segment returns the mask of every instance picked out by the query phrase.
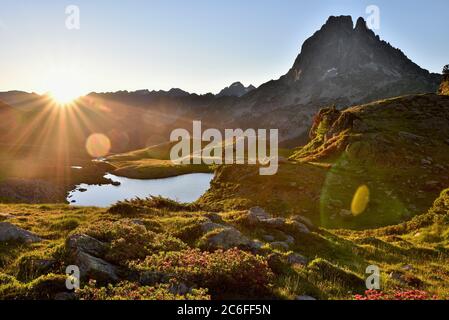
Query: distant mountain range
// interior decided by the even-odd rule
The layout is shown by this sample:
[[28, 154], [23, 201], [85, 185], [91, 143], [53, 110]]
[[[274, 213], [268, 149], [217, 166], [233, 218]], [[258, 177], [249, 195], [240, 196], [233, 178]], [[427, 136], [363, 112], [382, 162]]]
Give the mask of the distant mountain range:
[[[191, 120], [202, 120], [205, 126], [221, 128], [279, 128], [281, 142], [297, 144], [302, 141], [311, 126], [313, 117], [320, 108], [331, 105], [341, 108], [386, 98], [408, 94], [436, 92], [441, 81], [441, 75], [429, 73], [411, 61], [399, 50], [382, 40], [367, 28], [364, 20], [359, 18], [355, 26], [350, 16], [331, 16], [319, 31], [304, 42], [301, 51], [290, 70], [278, 80], [272, 80], [256, 88], [236, 82], [216, 95], [208, 93], [204, 95], [192, 94], [180, 89], [172, 89], [168, 91], [157, 91], [141, 90], [133, 92], [123, 91], [107, 93], [92, 93], [80, 99], [78, 103], [79, 117], [66, 121], [73, 121], [71, 128], [84, 121], [88, 124], [80, 126], [82, 134], [70, 143], [75, 150], [84, 150], [84, 139], [92, 132], [101, 132], [113, 136], [113, 151], [122, 152], [166, 141], [174, 128], [180, 127], [191, 128]], [[37, 116], [49, 102], [47, 97], [15, 91], [0, 94], [0, 101], [20, 110], [19, 126], [28, 127], [33, 123], [33, 134], [35, 143], [41, 143], [38, 132], [49, 123], [47, 118]]]

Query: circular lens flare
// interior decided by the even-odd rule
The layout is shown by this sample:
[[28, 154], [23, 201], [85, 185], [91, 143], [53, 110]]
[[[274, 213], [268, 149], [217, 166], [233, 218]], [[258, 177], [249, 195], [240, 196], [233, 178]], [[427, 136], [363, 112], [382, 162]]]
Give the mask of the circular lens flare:
[[111, 144], [110, 140], [106, 135], [99, 133], [95, 133], [91, 135], [87, 138], [86, 145], [86, 149], [90, 156], [97, 158], [102, 157], [103, 157], [109, 154], [111, 148]]

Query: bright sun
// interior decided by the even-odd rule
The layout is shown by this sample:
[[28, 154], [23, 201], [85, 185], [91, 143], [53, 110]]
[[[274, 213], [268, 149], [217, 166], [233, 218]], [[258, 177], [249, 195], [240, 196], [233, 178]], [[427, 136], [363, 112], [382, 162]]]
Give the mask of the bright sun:
[[82, 82], [81, 77], [76, 73], [72, 70], [68, 71], [66, 70], [62, 71], [58, 70], [58, 71], [50, 73], [46, 82], [48, 92], [51, 97], [58, 105], [62, 106], [70, 104], [83, 95], [81, 88]]

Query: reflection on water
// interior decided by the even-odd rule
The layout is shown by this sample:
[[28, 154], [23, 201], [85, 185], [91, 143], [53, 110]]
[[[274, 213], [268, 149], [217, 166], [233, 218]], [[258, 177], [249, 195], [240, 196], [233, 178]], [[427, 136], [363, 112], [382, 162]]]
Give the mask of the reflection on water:
[[107, 207], [121, 200], [130, 199], [137, 197], [144, 198], [151, 195], [158, 196], [158, 195], [182, 202], [192, 202], [196, 200], [207, 191], [213, 178], [213, 174], [197, 173], [161, 179], [151, 179], [147, 180], [131, 179], [117, 176], [110, 174], [105, 175], [105, 178], [109, 178], [115, 182], [120, 182], [120, 186], [106, 185], [94, 185], [80, 184], [76, 189], [69, 193], [68, 200], [72, 205], [81, 206], [88, 206]]

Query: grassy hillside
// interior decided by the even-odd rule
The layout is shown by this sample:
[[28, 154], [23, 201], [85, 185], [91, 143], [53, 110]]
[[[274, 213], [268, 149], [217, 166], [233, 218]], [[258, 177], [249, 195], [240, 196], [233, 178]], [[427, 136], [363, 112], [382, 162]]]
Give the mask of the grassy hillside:
[[[111, 299], [127, 298], [166, 299], [270, 298], [293, 299], [305, 295], [320, 299], [353, 299], [355, 295], [364, 293], [365, 268], [370, 265], [378, 265], [381, 271], [381, 289], [386, 294], [416, 290], [424, 291], [430, 297], [447, 298], [449, 294], [449, 269], [446, 262], [449, 254], [449, 190], [445, 190], [428, 212], [404, 224], [373, 230], [359, 231], [315, 229], [307, 222], [309, 230], [295, 228], [294, 219], [281, 222], [255, 221], [248, 211], [227, 211], [218, 215], [202, 211], [195, 205], [183, 205], [157, 198], [118, 204], [109, 210], [90, 208], [75, 208], [63, 205], [0, 205], [0, 212], [7, 212], [0, 219], [33, 232], [42, 238], [41, 242], [30, 244], [19, 242], [0, 242], [0, 299], [30, 298]], [[95, 251], [98, 258], [114, 270], [115, 276], [108, 275], [108, 270], [96, 270], [90, 265], [87, 277], [82, 279], [83, 289], [74, 294], [65, 290], [64, 270], [82, 250], [97, 248], [99, 242], [102, 249]], [[84, 235], [84, 242], [78, 241], [77, 251], [73, 251], [73, 235]], [[219, 243], [211, 241], [226, 230], [229, 238]], [[96, 283], [88, 281], [96, 278]]]
[[[257, 169], [238, 166], [219, 168], [211, 188], [199, 201], [204, 205], [216, 210], [246, 208], [250, 206], [260, 205], [276, 215], [285, 216], [296, 214], [305, 215], [317, 224], [328, 227], [361, 229], [388, 225], [403, 222], [428, 209], [441, 190], [449, 185], [449, 97], [430, 94], [401, 97], [350, 108], [342, 112], [333, 108], [324, 109], [316, 117], [311, 133], [311, 143], [296, 149], [290, 159], [290, 163], [281, 163], [278, 174], [269, 178], [257, 175]], [[363, 186], [368, 186], [369, 200], [366, 209], [354, 216], [350, 210], [356, 191]]]

